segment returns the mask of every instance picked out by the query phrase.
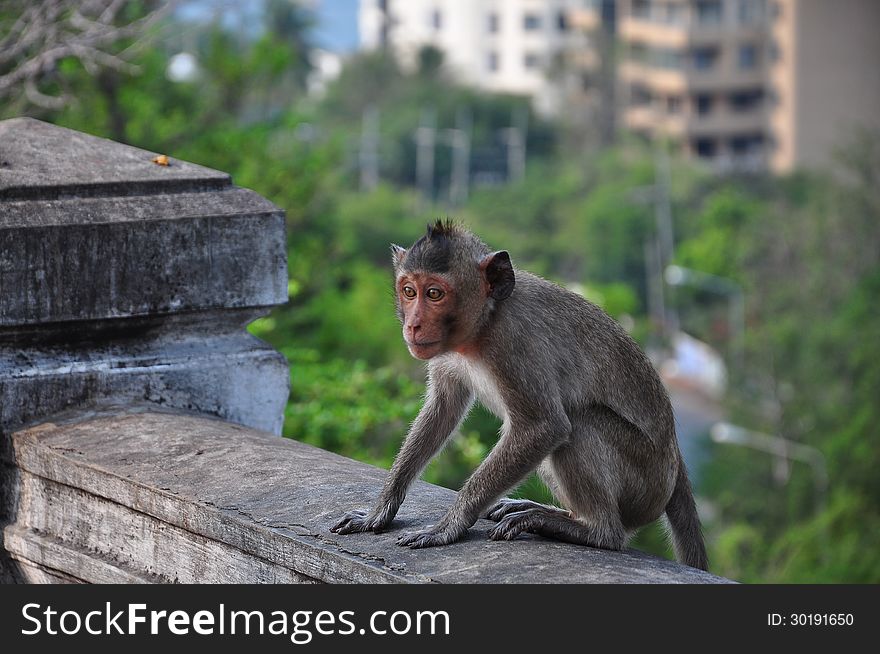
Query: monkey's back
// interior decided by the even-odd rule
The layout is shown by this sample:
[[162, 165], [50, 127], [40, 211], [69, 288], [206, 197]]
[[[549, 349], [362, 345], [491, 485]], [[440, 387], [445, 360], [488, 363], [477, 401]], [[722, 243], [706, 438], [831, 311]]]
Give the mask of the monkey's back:
[[[494, 328], [504, 332], [491, 335], [486, 342], [502, 345], [510, 350], [499, 360], [516, 361], [505, 373], [514, 375], [536, 393], [556, 393], [570, 418], [588, 410], [594, 405], [605, 406], [638, 428], [656, 445], [675, 442], [674, 421], [670, 401], [657, 373], [640, 347], [619, 324], [599, 307], [573, 292], [525, 271], [516, 270], [516, 288], [511, 296], [497, 306], [495, 310], [512, 318], [493, 321]], [[517, 321], [516, 316], [527, 316]]]

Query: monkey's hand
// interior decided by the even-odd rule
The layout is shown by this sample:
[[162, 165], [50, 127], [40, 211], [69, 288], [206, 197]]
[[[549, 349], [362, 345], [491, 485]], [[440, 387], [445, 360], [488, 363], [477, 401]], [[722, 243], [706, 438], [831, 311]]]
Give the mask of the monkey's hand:
[[356, 510], [348, 512], [330, 528], [331, 532], [342, 534], [357, 533], [370, 531], [379, 533], [385, 529], [393, 520], [393, 515], [384, 509], [368, 513], [364, 511]]
[[457, 541], [466, 533], [467, 529], [462, 530], [449, 526], [433, 526], [425, 529], [413, 532], [407, 532], [398, 537], [397, 544], [401, 546], [409, 547], [414, 549], [441, 546], [449, 544]]

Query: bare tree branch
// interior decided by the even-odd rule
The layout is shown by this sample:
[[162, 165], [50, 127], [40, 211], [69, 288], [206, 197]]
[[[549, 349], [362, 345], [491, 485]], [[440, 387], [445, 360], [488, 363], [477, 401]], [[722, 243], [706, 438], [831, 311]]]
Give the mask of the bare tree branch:
[[[168, 14], [177, 2], [170, 0], [161, 3], [158, 8], [135, 20], [123, 22], [123, 11], [130, 0], [7, 0], [0, 12], [0, 100], [9, 97], [24, 97], [34, 105], [57, 110], [72, 99], [68, 94], [51, 95], [40, 89], [41, 82], [54, 73], [62, 59], [73, 58], [78, 59], [89, 74], [96, 75], [104, 68], [135, 75], [139, 69], [127, 58], [138, 49], [133, 47], [146, 38], [154, 25]], [[124, 49], [117, 47], [124, 40], [135, 40]]]

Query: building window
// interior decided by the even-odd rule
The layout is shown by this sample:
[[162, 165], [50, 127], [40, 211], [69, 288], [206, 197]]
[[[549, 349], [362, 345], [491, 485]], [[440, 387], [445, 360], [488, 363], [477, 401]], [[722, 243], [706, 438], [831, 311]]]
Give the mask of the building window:
[[764, 139], [762, 135], [758, 134], [734, 135], [729, 141], [729, 147], [732, 153], [737, 156], [742, 156], [752, 154], [760, 153], [761, 149], [764, 144]]
[[751, 70], [756, 68], [758, 64], [758, 47], [754, 44], [740, 44], [738, 51], [738, 65], [741, 70]]
[[755, 110], [760, 106], [763, 99], [763, 93], [760, 89], [733, 93], [729, 96], [728, 101], [732, 110], [736, 112], [747, 112]]
[[738, 7], [738, 15], [740, 23], [746, 25], [760, 24], [763, 21], [765, 12], [765, 4], [764, 0], [739, 0]]
[[650, 1], [648, 0], [633, 0], [631, 12], [633, 17], [644, 20], [649, 20], [651, 12]]
[[666, 99], [666, 108], [668, 114], [673, 115], [680, 114], [682, 110], [682, 98], [679, 96], [668, 96]]
[[714, 139], [706, 138], [696, 138], [693, 143], [693, 148], [697, 155], [702, 158], [713, 158], [716, 153], [716, 142]]
[[715, 67], [719, 54], [718, 49], [713, 47], [703, 47], [701, 48], [695, 48], [692, 52], [693, 65], [695, 70], [704, 71], [710, 70]]
[[564, 11], [560, 11], [557, 15], [557, 27], [560, 32], [567, 32], [569, 27], [568, 23], [568, 19], [567, 15]]
[[641, 63], [648, 63], [648, 49], [644, 44], [635, 42], [630, 45], [628, 53], [631, 60]]
[[635, 84], [631, 87], [629, 103], [632, 107], [639, 107], [648, 106], [652, 103], [653, 97], [650, 90], [646, 87], [640, 84]]
[[650, 56], [651, 62], [654, 66], [666, 69], [679, 70], [683, 68], [683, 54], [681, 51], [668, 48], [657, 48], [652, 51]]
[[487, 66], [489, 71], [494, 72], [498, 71], [500, 67], [500, 63], [498, 53], [494, 51], [489, 51], [487, 59]]
[[432, 10], [431, 19], [431, 24], [434, 30], [438, 31], [442, 29], [442, 13], [439, 9]]
[[717, 25], [721, 23], [723, 15], [721, 0], [698, 0], [695, 5], [697, 22], [701, 25]]
[[773, 1], [771, 5], [771, 12], [770, 10], [772, 20], [777, 20], [781, 18], [783, 13], [781, 3], [777, 1]]
[[523, 62], [526, 69], [537, 69], [540, 65], [540, 58], [538, 54], [531, 52], [527, 52], [524, 56]]
[[498, 33], [500, 30], [500, 22], [498, 14], [493, 12], [488, 15], [487, 27], [489, 33]]
[[532, 13], [525, 13], [523, 21], [523, 27], [525, 31], [536, 31], [541, 29], [541, 19], [539, 15]]
[[711, 113], [713, 105], [713, 99], [711, 95], [705, 94], [700, 94], [695, 96], [694, 101], [696, 111], [698, 115], [704, 116]]
[[675, 3], [666, 4], [665, 22], [669, 24], [676, 25], [684, 24], [685, 20], [685, 7], [683, 4]]

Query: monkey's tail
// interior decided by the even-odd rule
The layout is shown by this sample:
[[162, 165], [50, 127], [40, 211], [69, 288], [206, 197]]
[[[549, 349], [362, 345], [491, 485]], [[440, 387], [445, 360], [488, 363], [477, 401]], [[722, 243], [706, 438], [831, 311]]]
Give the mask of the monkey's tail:
[[703, 570], [708, 570], [708, 560], [695, 503], [684, 462], [680, 459], [679, 468], [673, 493], [665, 509], [670, 526], [673, 546], [678, 560], [686, 565]]

